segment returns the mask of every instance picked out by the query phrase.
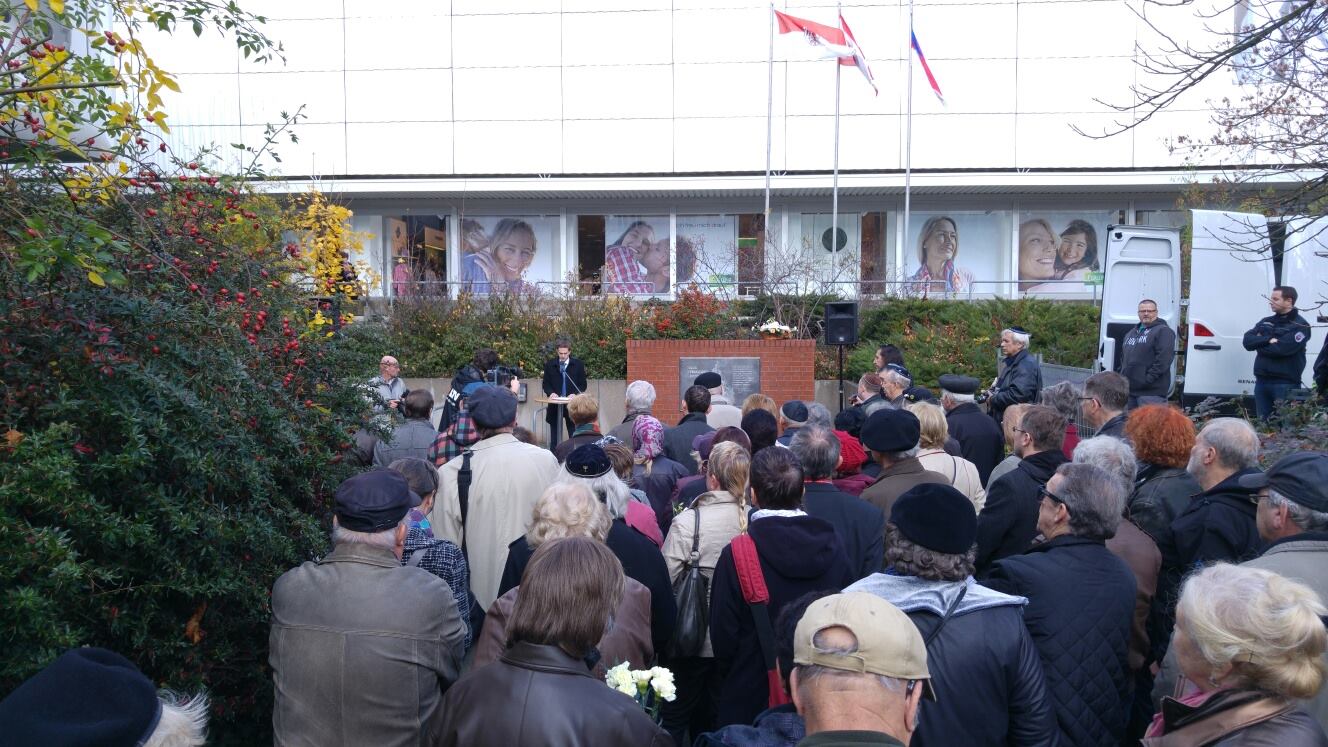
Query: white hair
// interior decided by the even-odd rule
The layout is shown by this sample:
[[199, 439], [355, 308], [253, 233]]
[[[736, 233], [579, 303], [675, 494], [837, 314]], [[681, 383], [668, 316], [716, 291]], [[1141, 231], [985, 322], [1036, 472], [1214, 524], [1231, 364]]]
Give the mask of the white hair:
[[582, 485], [590, 489], [597, 498], [604, 503], [612, 519], [625, 518], [628, 505], [631, 499], [631, 488], [611, 469], [603, 475], [593, 478], [582, 477], [569, 472], [564, 464], [553, 480], [552, 485], [561, 485], [565, 484]]
[[162, 709], [159, 720], [151, 733], [142, 744], [142, 747], [199, 747], [207, 742], [207, 728], [209, 709], [209, 700], [204, 692], [191, 697], [187, 697], [168, 690], [161, 690], [158, 694]]
[[1073, 453], [1073, 462], [1094, 465], [1119, 478], [1127, 496], [1133, 492], [1138, 466], [1133, 449], [1126, 442], [1110, 436], [1098, 436], [1078, 442]]
[[1031, 336], [1028, 332], [1017, 332], [1010, 328], [1002, 329], [1002, 335], [1007, 334], [1008, 333], [1013, 341], [1019, 344], [1026, 349], [1030, 346]]
[[636, 380], [627, 385], [625, 396], [626, 405], [629, 410], [650, 410], [653, 406], [657, 397], [656, 390], [650, 382], [642, 380]]
[[396, 547], [396, 532], [399, 527], [405, 525], [407, 520], [404, 516], [397, 526], [377, 532], [362, 532], [348, 529], [338, 523], [334, 524], [332, 532], [332, 541], [333, 545], [352, 544], [359, 544], [391, 550]]
[[912, 383], [910, 379], [897, 371], [888, 367], [880, 374], [883, 381], [889, 383], [902, 389], [907, 389]]
[[966, 394], [957, 393], [942, 389], [941, 392], [942, 399], [949, 398], [957, 404], [975, 402], [975, 394]]
[[1304, 531], [1312, 531], [1317, 532], [1328, 531], [1328, 513], [1313, 510], [1276, 491], [1270, 489], [1267, 500], [1270, 506], [1275, 508], [1286, 507], [1288, 511], [1288, 518], [1298, 527]]

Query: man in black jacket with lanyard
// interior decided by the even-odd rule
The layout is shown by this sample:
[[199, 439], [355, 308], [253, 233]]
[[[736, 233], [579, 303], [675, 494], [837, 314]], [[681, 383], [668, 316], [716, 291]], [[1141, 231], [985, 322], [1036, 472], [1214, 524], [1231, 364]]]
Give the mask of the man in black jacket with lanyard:
[[1011, 326], [1001, 332], [999, 348], [1005, 357], [1003, 366], [993, 386], [989, 391], [989, 412], [999, 425], [1002, 421], [1004, 410], [1010, 405], [1018, 403], [1037, 403], [1042, 384], [1040, 365], [1027, 351], [1031, 337], [1029, 332], [1018, 326]]
[[[570, 341], [565, 338], [559, 338], [555, 343], [557, 357], [546, 362], [543, 373], [542, 388], [545, 395], [568, 397], [584, 393], [588, 383], [583, 362], [570, 356]], [[546, 420], [550, 429], [550, 449], [560, 440], [557, 431], [558, 412], [562, 412], [567, 433], [569, 438], [575, 426], [566, 412], [566, 407], [551, 405], [546, 408]]]
[[1273, 314], [1262, 319], [1243, 336], [1244, 349], [1257, 352], [1254, 367], [1255, 383], [1254, 393], [1257, 417], [1267, 419], [1272, 413], [1276, 402], [1285, 399], [1289, 390], [1301, 386], [1302, 375], [1306, 364], [1306, 345], [1311, 336], [1311, 328], [1307, 321], [1297, 313], [1295, 306], [1298, 296], [1296, 289], [1290, 286], [1276, 286], [1268, 301]]

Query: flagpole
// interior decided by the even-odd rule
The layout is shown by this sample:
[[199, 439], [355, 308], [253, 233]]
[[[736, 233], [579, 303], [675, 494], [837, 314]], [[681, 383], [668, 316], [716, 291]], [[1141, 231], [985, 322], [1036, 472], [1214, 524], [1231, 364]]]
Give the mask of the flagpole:
[[[909, 17], [908, 28], [909, 34], [906, 51], [907, 61], [906, 104], [905, 162], [904, 175], [905, 179], [904, 190], [903, 241], [907, 243], [910, 239], [911, 183], [911, 144], [912, 126], [913, 48], [913, 0], [909, 0]], [[904, 253], [900, 251], [899, 256], [903, 257]]]
[[[831, 244], [829, 248], [832, 255], [838, 252], [838, 231], [837, 227], [838, 211], [839, 148], [840, 96], [840, 85], [842, 65], [837, 57], [834, 61], [835, 65], [835, 97], [834, 130], [833, 176], [832, 185], [832, 222], [830, 240]], [[840, 3], [837, 2], [837, 23], [840, 17]]]
[[763, 236], [768, 237], [771, 208], [772, 123], [773, 115], [773, 62], [774, 40], [774, 3], [771, 1], [769, 19], [768, 85], [767, 108], [767, 136], [763, 223], [762, 228]]

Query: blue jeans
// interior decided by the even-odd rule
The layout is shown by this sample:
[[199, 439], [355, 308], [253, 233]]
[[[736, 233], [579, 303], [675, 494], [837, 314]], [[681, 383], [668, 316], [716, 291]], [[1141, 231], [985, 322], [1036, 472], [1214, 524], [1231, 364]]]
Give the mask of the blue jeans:
[[1277, 401], [1285, 399], [1290, 390], [1298, 385], [1291, 382], [1272, 380], [1256, 379], [1254, 393], [1257, 418], [1266, 419], [1272, 415]]

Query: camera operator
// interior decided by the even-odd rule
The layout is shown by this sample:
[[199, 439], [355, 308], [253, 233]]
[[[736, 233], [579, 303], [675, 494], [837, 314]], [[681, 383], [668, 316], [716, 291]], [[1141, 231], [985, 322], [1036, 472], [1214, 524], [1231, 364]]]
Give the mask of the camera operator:
[[459, 370], [453, 380], [444, 404], [443, 413], [438, 428], [440, 432], [445, 430], [456, 420], [464, 390], [467, 385], [486, 381], [486, 374], [499, 365], [499, 355], [492, 348], [481, 348], [475, 352], [471, 362]]
[[[543, 369], [542, 388], [546, 396], [569, 397], [578, 394], [584, 393], [588, 382], [584, 365], [581, 360], [571, 357], [570, 349], [571, 343], [566, 337], [560, 337], [555, 342], [556, 358], [547, 361]], [[546, 409], [546, 421], [549, 425], [550, 435], [550, 448], [553, 448], [560, 439], [557, 429], [558, 414], [561, 410], [567, 433], [569, 438], [575, 427], [566, 411], [566, 407], [551, 406]]]

